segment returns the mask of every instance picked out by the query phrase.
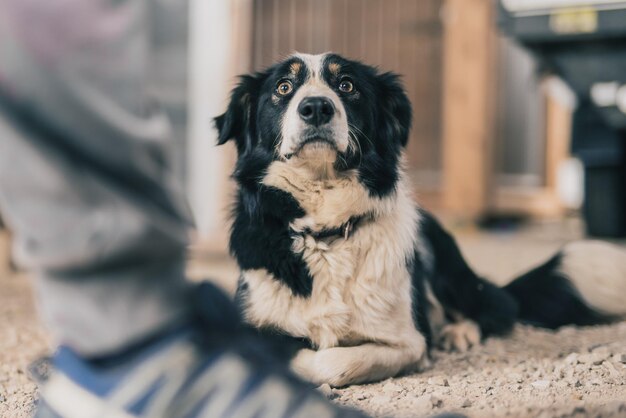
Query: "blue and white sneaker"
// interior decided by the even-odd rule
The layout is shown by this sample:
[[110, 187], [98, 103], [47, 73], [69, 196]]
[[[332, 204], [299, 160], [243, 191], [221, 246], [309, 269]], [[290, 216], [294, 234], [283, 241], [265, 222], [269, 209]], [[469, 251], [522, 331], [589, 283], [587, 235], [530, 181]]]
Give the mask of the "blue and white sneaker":
[[365, 417], [361, 413], [334, 405], [321, 394], [291, 375], [258, 338], [245, 330], [232, 318], [237, 316], [231, 303], [224, 294], [208, 283], [200, 285], [197, 293], [203, 302], [198, 309], [198, 318], [175, 330], [166, 333], [115, 357], [88, 362], [66, 347], [60, 347], [49, 363], [49, 372], [42, 362], [38, 364], [34, 373], [41, 382], [36, 418], [129, 418], [138, 417], [197, 418], [296, 417], [300, 418], [349, 417]]

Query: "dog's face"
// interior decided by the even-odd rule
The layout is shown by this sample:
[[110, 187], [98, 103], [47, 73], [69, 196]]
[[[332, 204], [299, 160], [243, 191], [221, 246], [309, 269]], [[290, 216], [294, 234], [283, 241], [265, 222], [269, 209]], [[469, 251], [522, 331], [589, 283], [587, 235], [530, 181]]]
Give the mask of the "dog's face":
[[272, 100], [281, 114], [280, 143], [277, 147], [277, 151], [280, 156], [286, 158], [299, 154], [305, 147], [328, 148], [345, 153], [351, 144], [349, 133], [347, 110], [342, 99], [347, 103], [354, 98], [355, 91], [350, 77], [344, 74], [332, 74], [331, 68], [337, 70], [336, 64], [331, 67], [326, 64], [325, 56], [302, 55], [293, 58], [285, 63], [287, 70], [280, 68], [277, 75], [279, 79]]
[[233, 90], [228, 110], [216, 119], [219, 136], [218, 144], [222, 144], [231, 139], [235, 139], [240, 159], [251, 153], [266, 152], [275, 160], [298, 159], [305, 162], [322, 158], [331, 162], [336, 170], [359, 169], [364, 172], [376, 170], [382, 165], [391, 166], [396, 174], [399, 152], [407, 143], [411, 120], [410, 104], [396, 76], [390, 73], [379, 73], [375, 68], [332, 54], [311, 55], [296, 54], [260, 73], [242, 77], [239, 85]]

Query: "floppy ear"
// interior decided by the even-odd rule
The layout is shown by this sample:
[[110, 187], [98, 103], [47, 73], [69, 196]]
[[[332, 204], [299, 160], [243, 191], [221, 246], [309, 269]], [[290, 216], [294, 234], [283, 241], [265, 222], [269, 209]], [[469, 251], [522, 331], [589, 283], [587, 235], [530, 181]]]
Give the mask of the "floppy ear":
[[258, 81], [256, 76], [247, 75], [240, 78], [240, 83], [232, 90], [229, 104], [225, 113], [215, 118], [214, 123], [218, 131], [218, 137], [217, 144], [222, 145], [231, 139], [235, 140], [238, 152], [240, 155], [251, 146], [251, 139], [250, 131], [253, 100], [257, 97]]
[[407, 145], [412, 119], [412, 111], [410, 102], [400, 81], [399, 76], [393, 73], [388, 72], [378, 75], [380, 108], [382, 109], [382, 114], [379, 123], [379, 131], [386, 141], [396, 141], [403, 147]]

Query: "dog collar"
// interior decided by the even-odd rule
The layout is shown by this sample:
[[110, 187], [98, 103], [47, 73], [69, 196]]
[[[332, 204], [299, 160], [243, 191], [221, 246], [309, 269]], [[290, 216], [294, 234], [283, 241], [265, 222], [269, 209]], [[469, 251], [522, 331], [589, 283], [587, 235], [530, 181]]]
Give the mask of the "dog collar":
[[364, 216], [351, 217], [347, 222], [336, 228], [324, 229], [320, 231], [315, 232], [311, 231], [304, 232], [316, 239], [321, 239], [333, 237], [342, 237], [346, 240], [352, 236], [354, 232], [358, 229], [366, 219], [370, 219], [372, 215], [362, 215]]

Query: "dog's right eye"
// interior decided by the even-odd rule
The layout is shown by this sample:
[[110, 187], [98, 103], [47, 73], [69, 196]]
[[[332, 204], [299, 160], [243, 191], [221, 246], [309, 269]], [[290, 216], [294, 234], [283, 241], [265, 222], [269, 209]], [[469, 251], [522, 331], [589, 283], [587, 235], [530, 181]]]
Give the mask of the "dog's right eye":
[[285, 96], [291, 93], [293, 89], [293, 85], [290, 81], [286, 80], [282, 80], [277, 86], [276, 91], [279, 95], [284, 96]]
[[339, 85], [339, 90], [345, 93], [352, 93], [354, 89], [354, 87], [353, 83], [350, 78], [345, 77], [347, 78], [342, 79]]

